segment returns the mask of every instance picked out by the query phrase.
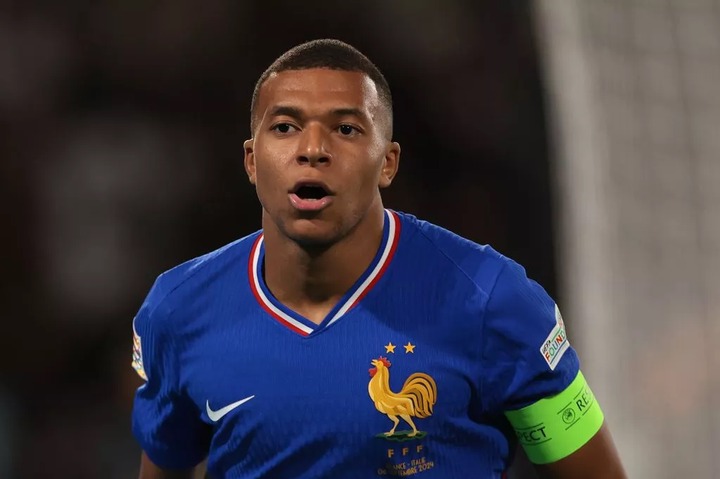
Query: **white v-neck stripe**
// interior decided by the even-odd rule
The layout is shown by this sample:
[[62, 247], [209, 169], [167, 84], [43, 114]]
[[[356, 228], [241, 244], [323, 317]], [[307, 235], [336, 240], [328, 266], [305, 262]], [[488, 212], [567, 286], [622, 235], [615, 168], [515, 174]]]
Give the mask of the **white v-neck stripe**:
[[371, 285], [385, 266], [390, 253], [397, 242], [395, 236], [397, 219], [394, 214], [387, 212], [389, 221], [388, 241], [386, 243], [380, 259], [371, 273], [352, 295], [348, 299], [327, 324], [330, 325], [347, 312], [366, 291], [369, 285]]
[[[326, 327], [335, 322], [353, 308], [372, 287], [375, 282], [379, 279], [389, 263], [398, 242], [399, 236], [398, 218], [394, 212], [384, 210], [388, 221], [388, 233], [383, 245], [380, 257], [372, 270], [365, 279], [343, 303], [329, 321], [321, 327]], [[259, 276], [259, 266], [264, 238], [262, 233], [256, 241], [251, 252], [250, 269], [251, 288], [263, 308], [276, 319], [301, 335], [307, 336], [317, 329], [305, 324], [281, 309], [266, 295]]]
[[260, 256], [261, 246], [264, 239], [261, 235], [255, 246], [252, 259], [252, 271], [253, 289], [261, 300], [262, 304], [279, 318], [288, 323], [306, 335], [309, 335], [313, 330], [311, 328], [296, 320], [278, 308], [268, 299], [259, 283], [258, 272], [258, 263]]

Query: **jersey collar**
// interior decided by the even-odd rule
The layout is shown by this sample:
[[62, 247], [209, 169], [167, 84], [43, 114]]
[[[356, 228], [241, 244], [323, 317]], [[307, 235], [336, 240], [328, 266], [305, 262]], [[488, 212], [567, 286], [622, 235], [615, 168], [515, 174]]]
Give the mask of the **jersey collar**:
[[385, 209], [385, 216], [382, 241], [372, 262], [361, 276], [328, 314], [322, 323], [318, 325], [299, 314], [288, 308], [274, 298], [265, 284], [262, 272], [262, 268], [264, 257], [264, 247], [263, 234], [259, 235], [252, 247], [248, 267], [250, 286], [254, 296], [263, 309], [278, 322], [301, 336], [307, 336], [336, 322], [355, 307], [370, 291], [383, 275], [391, 261], [398, 244], [401, 226], [399, 217], [395, 212]]

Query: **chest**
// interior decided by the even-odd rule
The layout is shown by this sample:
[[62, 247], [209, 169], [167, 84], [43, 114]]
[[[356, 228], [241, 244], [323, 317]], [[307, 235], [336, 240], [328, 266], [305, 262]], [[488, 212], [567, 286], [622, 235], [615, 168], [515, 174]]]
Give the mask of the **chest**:
[[483, 373], [479, 359], [481, 330], [472, 313], [458, 308], [417, 308], [420, 298], [416, 298], [411, 309], [399, 302], [365, 302], [328, 327], [302, 338], [261, 311], [227, 308], [225, 315], [216, 311], [198, 315], [200, 327], [192, 333], [180, 355], [181, 388], [195, 406], [199, 417], [212, 431], [209, 464], [222, 475], [234, 467], [241, 471], [272, 470], [280, 477], [298, 477], [299, 463], [332, 469], [336, 464], [389, 475], [456, 462], [465, 453], [457, 444], [482, 443], [488, 435], [474, 419], [483, 406], [478, 384]]
[[[273, 323], [259, 328], [229, 328], [195, 348], [188, 349], [182, 359], [185, 388], [208, 424], [233, 423], [252, 420], [279, 427], [302, 429], [311, 415], [314, 420], [327, 421], [327, 428], [337, 430], [350, 426], [370, 433], [388, 418], [383, 417], [370, 393], [371, 383], [379, 394], [389, 397], [406, 393], [403, 388], [408, 378], [420, 375], [428, 378], [437, 386], [431, 401], [438, 404], [437, 413], [451, 415], [471, 408], [480, 371], [474, 357], [475, 344], [465, 335], [410, 328], [400, 332], [387, 323], [367, 315], [355, 315], [311, 337], [302, 338], [279, 329]], [[212, 412], [251, 396], [253, 398], [222, 417], [223, 421], [213, 421], [207, 414], [208, 409]], [[376, 375], [377, 367], [373, 363], [383, 358], [382, 375]], [[390, 408], [386, 414], [395, 412]]]

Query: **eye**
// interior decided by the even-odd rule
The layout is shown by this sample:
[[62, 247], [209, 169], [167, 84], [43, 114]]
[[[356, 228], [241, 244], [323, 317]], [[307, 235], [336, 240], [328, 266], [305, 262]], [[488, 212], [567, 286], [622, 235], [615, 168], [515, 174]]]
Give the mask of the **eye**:
[[351, 136], [359, 133], [359, 129], [351, 125], [347, 124], [343, 124], [339, 126], [337, 130], [341, 135], [346, 136]]
[[291, 132], [292, 131], [297, 130], [297, 128], [292, 125], [288, 123], [279, 123], [273, 126], [272, 125], [271, 130], [282, 134], [286, 134]]

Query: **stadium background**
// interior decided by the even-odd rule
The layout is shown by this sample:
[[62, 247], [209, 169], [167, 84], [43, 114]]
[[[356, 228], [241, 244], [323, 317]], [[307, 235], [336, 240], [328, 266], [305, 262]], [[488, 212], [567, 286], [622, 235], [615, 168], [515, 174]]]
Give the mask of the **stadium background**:
[[[367, 1], [363, 2], [190, 0], [145, 2], [113, 0], [48, 2], [7, 0], [0, 5], [0, 248], [2, 252], [3, 358], [0, 368], [0, 478], [124, 478], [136, 475], [139, 452], [129, 433], [130, 400], [137, 381], [130, 368], [131, 320], [157, 273], [259, 228], [259, 207], [242, 171], [242, 141], [247, 138], [250, 94], [256, 78], [277, 55], [298, 42], [321, 37], [341, 38], [366, 52], [386, 74], [395, 95], [396, 138], [403, 146], [401, 175], [385, 196], [387, 205], [438, 223], [515, 258], [558, 300], [585, 371], [604, 407], [631, 478], [720, 477], [720, 193], [720, 0]], [[515, 477], [532, 477], [520, 464]]]

